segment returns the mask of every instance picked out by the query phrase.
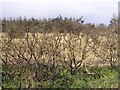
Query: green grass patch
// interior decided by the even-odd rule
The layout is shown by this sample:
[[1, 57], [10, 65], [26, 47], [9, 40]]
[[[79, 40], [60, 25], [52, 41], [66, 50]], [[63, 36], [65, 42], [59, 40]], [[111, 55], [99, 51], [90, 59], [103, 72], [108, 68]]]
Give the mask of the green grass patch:
[[[44, 79], [45, 80], [40, 80], [34, 79], [32, 83], [33, 88], [91, 88], [117, 88], [118, 86], [118, 71], [110, 67], [88, 67], [88, 69], [91, 73], [95, 73], [96, 74], [92, 75], [85, 73], [85, 69], [81, 67], [76, 75], [71, 75], [69, 69], [67, 68], [63, 68], [59, 73], [57, 76], [57, 78], [51, 83], [50, 79], [49, 81], [49, 75], [51, 74], [48, 74], [48, 78]], [[30, 67], [26, 65], [27, 66], [20, 67], [14, 66], [14, 67], [10, 65], [6, 67], [7, 66], [3, 65], [2, 69], [4, 73], [3, 72], [2, 83], [2, 87], [5, 88], [19, 88], [21, 82], [21, 87], [24, 88], [25, 88], [27, 84], [26, 83], [26, 79], [27, 79], [29, 75], [33, 74], [35, 70], [34, 69], [30, 69]]]

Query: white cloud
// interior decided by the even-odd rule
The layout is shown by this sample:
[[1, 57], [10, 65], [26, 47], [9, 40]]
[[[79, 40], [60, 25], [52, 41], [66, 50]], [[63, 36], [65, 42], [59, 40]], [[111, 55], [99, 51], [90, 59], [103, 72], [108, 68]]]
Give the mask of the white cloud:
[[118, 1], [120, 0], [0, 0], [1, 3], [2, 1], [2, 13], [3, 17], [14, 17], [23, 16], [32, 17], [30, 16], [39, 17], [54, 17], [60, 14], [67, 17], [81, 17], [79, 16], [83, 15], [87, 23], [88, 22], [92, 22], [90, 21], [97, 23], [103, 22], [108, 23], [110, 18], [112, 17], [112, 14], [116, 13], [117, 15], [118, 9]]

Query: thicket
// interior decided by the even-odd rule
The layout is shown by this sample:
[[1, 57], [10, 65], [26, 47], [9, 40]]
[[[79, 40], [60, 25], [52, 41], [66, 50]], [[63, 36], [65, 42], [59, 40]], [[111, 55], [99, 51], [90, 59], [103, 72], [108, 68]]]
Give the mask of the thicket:
[[103, 24], [95, 25], [91, 23], [84, 23], [84, 21], [82, 17], [78, 18], [79, 19], [73, 18], [66, 18], [66, 17], [64, 18], [61, 16], [58, 17], [50, 19], [52, 18], [45, 19], [47, 18], [39, 19], [33, 18], [29, 18], [23, 17], [25, 18], [20, 17], [15, 19], [16, 18], [5, 19], [7, 18], [2, 19], [2, 32], [7, 33], [8, 33], [10, 37], [16, 38], [20, 38], [22, 34], [27, 32], [34, 33], [32, 32], [37, 33], [50, 33], [54, 32], [65, 33], [72, 33], [77, 34], [81, 32], [82, 31], [87, 31], [87, 32], [92, 30], [96, 31], [95, 34], [98, 34], [102, 32], [103, 31], [109, 31], [107, 32], [113, 31], [114, 28], [114, 31], [117, 31], [117, 22], [116, 18], [112, 18], [110, 24], [107, 26]]
[[[64, 18], [60, 16], [59, 17], [52, 19], [37, 19], [33, 18], [29, 19], [25, 18], [12, 19], [5, 19], [5, 17], [2, 21], [2, 28], [1, 41], [2, 43], [1, 48], [1, 52], [0, 57], [2, 61], [3, 65], [3, 87], [7, 87], [8, 84], [9, 86], [8, 87], [28, 87], [26, 88], [35, 87], [48, 87], [46, 86], [51, 87], [59, 87], [65, 84], [65, 87], [87, 87], [90, 85], [86, 86], [80, 86], [81, 81], [77, 81], [80, 83], [74, 84], [70, 84], [74, 79], [75, 77], [80, 78], [76, 75], [81, 75], [86, 74], [91, 76], [95, 78], [100, 78], [104, 75], [91, 69], [91, 72], [89, 67], [91, 62], [92, 62], [93, 66], [97, 68], [98, 64], [102, 65], [103, 64], [107, 65], [106, 64], [116, 71], [116, 70], [119, 71], [118, 66], [117, 68], [118, 62], [118, 28], [117, 19], [113, 18], [111, 19], [111, 23], [107, 26], [103, 24], [101, 24], [97, 26], [91, 23], [85, 24], [83, 19], [82, 21], [82, 17], [78, 19], [72, 18]], [[95, 65], [92, 61], [96, 61], [96, 58], [99, 62], [98, 61]], [[88, 62], [87, 66], [86, 61], [90, 59], [92, 60]], [[91, 57], [93, 58], [87, 58], [92, 55], [90, 54], [95, 55]], [[7, 32], [7, 36], [3, 35]], [[12, 83], [10, 83], [10, 80], [12, 80]], [[113, 77], [115, 76], [117, 75], [113, 75]], [[98, 70], [99, 72], [99, 67]], [[72, 85], [74, 86], [69, 86]]]

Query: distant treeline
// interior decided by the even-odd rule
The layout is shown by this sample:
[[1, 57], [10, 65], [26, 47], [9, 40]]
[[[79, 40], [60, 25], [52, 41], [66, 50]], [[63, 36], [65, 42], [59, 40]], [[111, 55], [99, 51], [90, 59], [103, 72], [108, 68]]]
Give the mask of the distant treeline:
[[2, 19], [2, 32], [12, 34], [17, 34], [17, 36], [27, 32], [34, 33], [50, 33], [54, 32], [65, 33], [72, 33], [76, 34], [81, 32], [84, 31], [88, 31], [93, 30], [98, 32], [99, 31], [109, 31], [116, 30], [117, 28], [117, 22], [116, 18], [111, 18], [110, 22], [111, 23], [107, 26], [103, 24], [95, 25], [91, 23], [84, 23], [84, 21], [82, 17], [78, 18], [79, 19], [73, 18], [65, 18], [67, 17], [63, 18], [62, 16], [57, 16], [59, 17], [53, 18], [45, 19], [47, 18], [41, 19], [31, 18], [27, 19], [26, 17], [22, 18], [22, 17], [17, 18], [13, 18], [7, 19], [6, 18]]

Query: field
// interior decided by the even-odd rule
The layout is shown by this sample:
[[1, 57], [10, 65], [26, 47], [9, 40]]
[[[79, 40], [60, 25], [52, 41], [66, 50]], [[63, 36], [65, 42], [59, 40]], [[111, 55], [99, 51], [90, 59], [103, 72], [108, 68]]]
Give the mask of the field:
[[[0, 33], [1, 37], [1, 55], [0, 55], [2, 62], [2, 88], [58, 88], [117, 88], [119, 83], [118, 76], [119, 71], [118, 56], [118, 34], [114, 31], [112, 31], [106, 28], [102, 28], [94, 27], [90, 24], [86, 25], [74, 21], [66, 20], [62, 20], [58, 21], [46, 21], [46, 24], [41, 21], [38, 22], [39, 25], [37, 25], [38, 27], [36, 32], [36, 22], [22, 21], [24, 24], [13, 23], [14, 21], [9, 25], [9, 22], [3, 22], [3, 31], [4, 32]], [[65, 26], [60, 26], [60, 24], [65, 24]], [[15, 27], [22, 27], [16, 29]], [[23, 29], [24, 31], [20, 33]]]
[[[36, 33], [32, 34], [33, 33], [28, 33], [28, 37], [26, 33], [24, 37], [26, 38], [20, 39], [12, 39], [11, 42], [12, 45], [15, 46], [17, 45], [18, 48], [22, 46], [25, 46], [22, 48], [26, 49], [30, 49], [31, 48], [27, 45], [33, 43], [34, 45], [33, 49], [35, 50], [35, 55], [37, 56], [39, 54], [39, 49], [44, 45], [46, 45], [46, 47], [42, 48], [48, 50], [49, 51], [45, 53], [49, 53], [50, 49], [54, 49], [58, 50], [58, 51], [61, 55], [62, 58], [63, 56], [65, 60], [68, 60], [71, 56], [72, 58], [71, 53], [74, 53], [76, 60], [81, 60], [82, 56], [82, 55], [85, 51], [86, 56], [85, 63], [89, 63], [87, 64], [95, 66], [102, 65], [108, 65], [110, 64], [108, 58], [110, 52], [109, 48], [106, 48], [106, 46], [110, 46], [109, 43], [113, 44], [117, 44], [117, 40], [117, 36], [113, 37], [108, 37], [104, 35], [102, 36], [98, 36], [95, 42], [92, 37], [86, 36], [87, 37], [83, 36], [82, 37], [82, 33], [78, 34], [80, 35], [78, 36], [71, 34], [67, 34], [61, 33], [63, 34], [57, 33], [59, 34], [49, 33], [44, 34], [40, 33]], [[5, 48], [4, 44], [8, 42], [9, 42], [7, 34], [1, 33], [3, 42], [2, 44]], [[44, 52], [41, 56], [41, 59], [46, 59], [44, 60], [48, 61], [49, 55], [45, 55]], [[30, 54], [26, 51], [24, 57], [29, 58]], [[104, 58], [106, 58], [106, 61], [102, 60], [102, 55], [99, 54], [104, 54]], [[19, 55], [19, 49], [18, 52], [14, 51], [14, 55], [18, 53]], [[117, 54], [117, 50], [116, 50], [114, 50], [113, 53]], [[32, 57], [31, 61], [35, 60]], [[116, 46], [112, 46], [115, 47], [117, 49], [117, 45]], [[114, 59], [117, 59], [116, 56]], [[112, 40], [111, 41], [111, 42], [108, 41]], [[96, 51], [96, 52], [93, 51], [97, 50]], [[115, 60], [116, 63], [117, 60]], [[99, 44], [98, 46], [96, 45]], [[103, 51], [104, 49], [104, 53]], [[38, 53], [36, 53], [37, 51]], [[62, 59], [61, 57], [60, 59]], [[113, 41], [115, 42], [112, 42]], [[98, 42], [100, 43], [97, 43]], [[32, 48], [32, 45], [31, 46]]]

